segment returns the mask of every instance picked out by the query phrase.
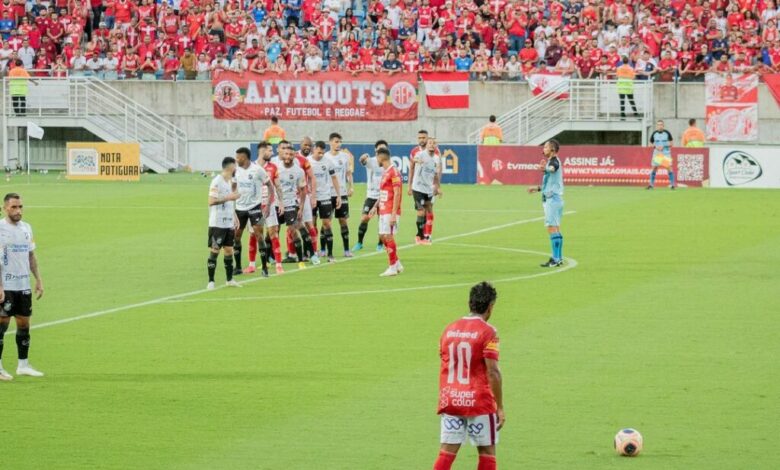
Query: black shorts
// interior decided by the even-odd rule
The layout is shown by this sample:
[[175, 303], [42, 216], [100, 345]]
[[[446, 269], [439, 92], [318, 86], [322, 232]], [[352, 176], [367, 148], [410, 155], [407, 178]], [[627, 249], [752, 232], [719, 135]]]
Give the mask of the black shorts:
[[225, 247], [233, 247], [235, 239], [235, 231], [231, 228], [227, 228], [209, 227], [208, 234], [208, 247], [210, 248], [219, 249]]
[[248, 221], [251, 227], [258, 226], [262, 226], [263, 220], [261, 205], [258, 205], [246, 211], [236, 210], [236, 214], [239, 222], [239, 227], [243, 230], [246, 226]]
[[11, 316], [30, 317], [32, 314], [32, 293], [29, 289], [22, 291], [5, 291], [5, 299], [2, 305], [2, 309], [0, 312], [0, 316]]
[[288, 227], [296, 225], [299, 221], [299, 209], [296, 205], [292, 208], [287, 208], [285, 211], [282, 219]]
[[341, 196], [341, 206], [338, 208], [336, 208], [336, 197], [332, 197], [331, 202], [334, 208], [335, 217], [338, 219], [345, 218], [349, 218], [349, 202], [347, 196]]
[[332, 217], [333, 207], [332, 203], [329, 199], [328, 201], [317, 201], [316, 207], [313, 207], [312, 212], [313, 217], [318, 217], [321, 219], [331, 219]]
[[368, 215], [371, 210], [375, 207], [377, 200], [378, 199], [370, 198], [366, 198], [364, 202], [362, 209], [362, 214], [364, 215]]
[[413, 191], [413, 198], [415, 205], [415, 210], [422, 210], [426, 202], [432, 202], [432, 196], [428, 194], [416, 191]]

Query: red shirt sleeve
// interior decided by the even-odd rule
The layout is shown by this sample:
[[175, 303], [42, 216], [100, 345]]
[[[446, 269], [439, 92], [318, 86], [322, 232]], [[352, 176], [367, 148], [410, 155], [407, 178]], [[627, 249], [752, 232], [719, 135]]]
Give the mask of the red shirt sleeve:
[[489, 359], [497, 361], [499, 360], [499, 339], [495, 331], [492, 331], [486, 336], [483, 348], [483, 356], [485, 359]]

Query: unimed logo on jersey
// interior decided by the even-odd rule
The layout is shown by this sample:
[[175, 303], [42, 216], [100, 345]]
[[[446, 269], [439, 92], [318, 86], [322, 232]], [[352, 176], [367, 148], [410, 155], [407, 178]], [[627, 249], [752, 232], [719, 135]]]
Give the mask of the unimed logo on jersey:
[[98, 175], [99, 154], [96, 149], [86, 148], [73, 148], [68, 150], [68, 172], [70, 175], [85, 176], [94, 176]]
[[392, 86], [389, 93], [389, 99], [392, 105], [398, 109], [408, 109], [416, 102], [417, 96], [417, 92], [416, 87], [405, 81], [400, 81]]

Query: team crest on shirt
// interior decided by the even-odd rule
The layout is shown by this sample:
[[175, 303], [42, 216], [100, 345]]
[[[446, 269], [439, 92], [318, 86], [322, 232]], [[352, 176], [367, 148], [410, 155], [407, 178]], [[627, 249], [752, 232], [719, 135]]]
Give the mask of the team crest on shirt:
[[233, 108], [241, 102], [241, 91], [239, 87], [235, 82], [228, 80], [223, 80], [214, 87], [214, 99], [217, 104], [224, 108], [228, 109]]

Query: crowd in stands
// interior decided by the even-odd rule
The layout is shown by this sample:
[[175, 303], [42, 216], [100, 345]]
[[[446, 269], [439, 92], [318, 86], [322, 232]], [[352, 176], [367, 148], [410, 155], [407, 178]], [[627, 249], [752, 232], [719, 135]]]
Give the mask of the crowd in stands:
[[207, 79], [223, 70], [279, 73], [312, 74], [327, 70], [380, 73], [431, 71], [468, 71], [475, 80], [519, 80], [531, 73], [548, 72], [583, 78], [613, 77], [616, 69], [626, 61], [636, 69], [638, 79], [669, 80], [702, 80], [707, 71], [780, 73], [780, 14], [773, 0], [355, 0], [173, 0], [156, 4], [153, 0], [1, 0], [0, 5], [0, 65], [4, 74], [17, 58], [35, 76], [95, 75], [105, 79]]

